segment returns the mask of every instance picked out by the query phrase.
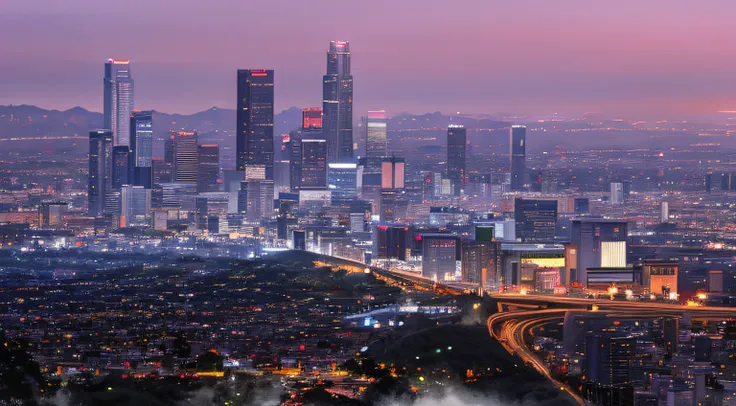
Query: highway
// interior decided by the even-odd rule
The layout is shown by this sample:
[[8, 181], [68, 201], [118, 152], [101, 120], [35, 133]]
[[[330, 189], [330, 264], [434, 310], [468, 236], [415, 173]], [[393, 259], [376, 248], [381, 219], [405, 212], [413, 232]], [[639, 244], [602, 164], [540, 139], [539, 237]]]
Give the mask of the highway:
[[545, 309], [543, 310], [499, 313], [490, 316], [487, 323], [490, 334], [502, 344], [509, 353], [518, 355], [526, 364], [533, 367], [556, 386], [565, 391], [580, 405], [585, 405], [585, 401], [569, 386], [553, 378], [546, 366], [528, 347], [524, 337], [530, 329], [557, 320], [563, 320], [567, 309]]
[[[487, 324], [489, 333], [502, 344], [508, 352], [519, 356], [525, 364], [533, 367], [560, 389], [568, 393], [575, 402], [582, 406], [587, 403], [572, 388], [553, 378], [545, 365], [526, 344], [525, 336], [533, 329], [548, 323], [563, 320], [567, 311], [596, 311], [612, 318], [635, 318], [678, 317], [689, 316], [692, 320], [709, 321], [720, 321], [732, 318], [736, 311], [734, 307], [687, 306], [671, 302], [615, 300], [600, 298], [593, 299], [555, 295], [500, 293], [492, 293], [487, 295], [499, 303], [499, 312], [489, 317]], [[441, 295], [458, 295], [470, 291], [466, 286], [437, 283], [413, 273], [373, 268], [369, 268], [378, 276], [426, 290], [432, 290]], [[340, 261], [356, 266], [366, 266], [358, 262], [341, 258]], [[504, 306], [509, 307], [528, 308], [515, 311], [502, 311]], [[335, 261], [334, 257], [322, 256], [328, 261]]]
[[[596, 311], [612, 318], [649, 318], [666, 316], [681, 317], [686, 314], [697, 320], [725, 320], [734, 316], [734, 308], [724, 307], [686, 306], [673, 303], [618, 301], [599, 299], [575, 298], [560, 296], [507, 294], [496, 294], [492, 295], [499, 303], [544, 306], [553, 304], [557, 307], [501, 312], [491, 315], [487, 321], [489, 333], [502, 344], [507, 351], [518, 356], [528, 365], [532, 366], [555, 385], [568, 393], [581, 406], [586, 402], [570, 387], [552, 377], [545, 365], [526, 344], [525, 337], [530, 330], [547, 323], [562, 321], [568, 311]], [[599, 310], [589, 310], [594, 304]]]

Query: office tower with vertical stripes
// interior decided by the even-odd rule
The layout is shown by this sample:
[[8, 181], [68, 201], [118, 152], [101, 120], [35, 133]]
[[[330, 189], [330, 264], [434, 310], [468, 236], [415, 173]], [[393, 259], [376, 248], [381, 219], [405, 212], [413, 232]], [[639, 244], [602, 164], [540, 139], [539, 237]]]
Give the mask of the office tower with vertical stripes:
[[111, 193], [112, 189], [113, 149], [113, 143], [114, 139], [112, 131], [106, 130], [96, 130], [90, 132], [89, 136], [88, 179], [88, 213], [92, 216], [100, 216], [105, 214], [105, 202]]
[[134, 103], [134, 83], [131, 72], [131, 65], [129, 60], [119, 60], [109, 59], [105, 64], [105, 69], [103, 83], [103, 123], [104, 129], [113, 131], [114, 141], [114, 145], [129, 145], [130, 129], [130, 118]]
[[196, 132], [178, 132], [175, 137], [174, 144], [174, 152], [173, 156], [174, 162], [174, 169], [173, 176], [174, 182], [196, 184], [197, 180], [198, 145]]
[[351, 74], [351, 60], [350, 45], [348, 41], [331, 41], [327, 56], [327, 72], [323, 79], [323, 130], [328, 144], [329, 162], [350, 162], [353, 158], [353, 78]]
[[149, 189], [152, 187], [153, 181], [153, 119], [153, 111], [134, 111], [130, 118], [130, 180], [131, 184]]
[[273, 131], [274, 113], [274, 71], [261, 69], [245, 69], [237, 71], [237, 84], [236, 169], [246, 173], [246, 179], [262, 179], [273, 180], [274, 152], [274, 135]]

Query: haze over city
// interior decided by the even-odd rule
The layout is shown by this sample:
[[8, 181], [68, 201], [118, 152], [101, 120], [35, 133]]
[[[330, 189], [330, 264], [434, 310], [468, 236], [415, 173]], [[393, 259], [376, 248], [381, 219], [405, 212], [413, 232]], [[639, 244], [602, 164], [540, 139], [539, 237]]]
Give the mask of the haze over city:
[[555, 2], [541, 0], [507, 1], [464, 0], [455, 2], [435, 0], [315, 1], [125, 1], [76, 0], [69, 2], [7, 0], [0, 5], [0, 33], [5, 40], [0, 68], [0, 104], [31, 104], [63, 110], [77, 105], [100, 112], [99, 61], [111, 58], [134, 60], [137, 85], [136, 107], [174, 113], [193, 113], [213, 106], [234, 108], [231, 84], [237, 67], [262, 67], [276, 69], [276, 109], [319, 105], [320, 78], [327, 41], [336, 38], [350, 38], [353, 47], [356, 110], [385, 109], [392, 115], [400, 112], [489, 113], [507, 112], [526, 115], [577, 114], [593, 111], [642, 119], [701, 117], [719, 110], [736, 110], [736, 54], [729, 51], [736, 39], [733, 21], [736, 17], [736, 4], [729, 1], [639, 1], [593, 2], [582, 0]]
[[119, 0], [5, 1], [0, 4], [0, 343], [0, 406], [513, 406], [736, 406], [736, 53], [736, 4], [731, 1], [661, 1], [321, 0]]

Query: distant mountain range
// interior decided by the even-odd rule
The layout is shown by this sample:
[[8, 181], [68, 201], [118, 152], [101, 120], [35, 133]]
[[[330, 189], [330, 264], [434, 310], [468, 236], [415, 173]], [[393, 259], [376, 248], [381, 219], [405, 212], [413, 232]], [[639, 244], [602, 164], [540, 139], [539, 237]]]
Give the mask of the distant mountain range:
[[[75, 136], [87, 136], [90, 130], [102, 128], [103, 113], [93, 112], [77, 106], [67, 110], [49, 110], [29, 105], [11, 105], [9, 106], [0, 106], [0, 139], [36, 138]], [[236, 120], [234, 109], [214, 108], [188, 115], [172, 114], [154, 111], [155, 137], [163, 137], [172, 130], [197, 130], [201, 135], [216, 132], [234, 133]], [[403, 113], [389, 119], [389, 129], [398, 131], [410, 129], [446, 128], [448, 124], [462, 124], [469, 128], [492, 128], [501, 127], [509, 124], [483, 116], [446, 116], [436, 112], [419, 115]], [[275, 134], [283, 134], [299, 127], [301, 120], [301, 108], [292, 107], [276, 114], [274, 118]]]
[[[77, 135], [86, 136], [90, 130], [101, 128], [103, 124], [103, 113], [92, 112], [80, 107], [75, 107], [64, 111], [54, 110], [47, 110], [36, 106], [24, 105], [12, 106], [0, 106], [0, 139], [19, 138], [36, 138], [72, 136]], [[190, 130], [196, 129], [199, 133], [204, 134], [215, 132], [235, 132], [235, 110], [214, 107], [207, 110], [188, 115], [163, 113], [155, 111], [154, 117], [156, 137], [163, 137], [171, 130], [185, 129]], [[301, 110], [295, 107], [280, 112], [275, 117], [277, 132], [298, 126], [301, 118]]]

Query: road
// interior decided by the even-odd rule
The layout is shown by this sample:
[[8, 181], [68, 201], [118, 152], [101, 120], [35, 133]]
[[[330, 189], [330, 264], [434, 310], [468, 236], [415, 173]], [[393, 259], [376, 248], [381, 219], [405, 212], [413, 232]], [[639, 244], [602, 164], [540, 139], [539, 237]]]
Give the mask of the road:
[[528, 305], [546, 305], [553, 304], [558, 307], [547, 309], [522, 310], [497, 313], [488, 318], [488, 332], [496, 339], [512, 354], [516, 354], [528, 365], [532, 366], [555, 385], [568, 393], [579, 405], [585, 405], [585, 401], [570, 387], [552, 377], [543, 361], [541, 361], [527, 345], [525, 339], [526, 334], [533, 328], [555, 321], [562, 321], [568, 311], [594, 311], [585, 309], [597, 305], [600, 313], [613, 318], [640, 318], [670, 316], [679, 317], [689, 313], [693, 319], [706, 320], [724, 320], [732, 317], [735, 308], [723, 307], [685, 306], [672, 303], [616, 301], [601, 299], [588, 299], [557, 296], [505, 294], [496, 294], [492, 296], [501, 303]]
[[533, 367], [541, 374], [562, 390], [567, 392], [579, 405], [585, 405], [585, 401], [569, 386], [553, 378], [546, 366], [527, 346], [524, 337], [530, 329], [557, 320], [563, 320], [567, 309], [546, 309], [542, 310], [498, 313], [488, 318], [488, 328], [491, 335], [495, 338], [512, 354], [516, 354], [523, 360], [525, 364]]

